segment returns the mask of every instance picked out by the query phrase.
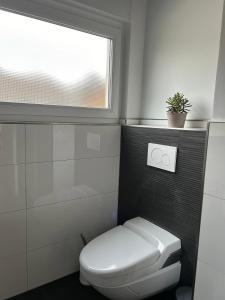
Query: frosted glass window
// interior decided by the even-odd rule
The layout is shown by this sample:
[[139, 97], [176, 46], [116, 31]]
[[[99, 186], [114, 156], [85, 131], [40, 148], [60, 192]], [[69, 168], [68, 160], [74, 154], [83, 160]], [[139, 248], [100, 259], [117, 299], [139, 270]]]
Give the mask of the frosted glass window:
[[110, 62], [111, 39], [106, 38], [28, 17], [0, 10], [0, 102], [22, 103], [67, 106], [97, 108], [108, 108], [109, 104]]

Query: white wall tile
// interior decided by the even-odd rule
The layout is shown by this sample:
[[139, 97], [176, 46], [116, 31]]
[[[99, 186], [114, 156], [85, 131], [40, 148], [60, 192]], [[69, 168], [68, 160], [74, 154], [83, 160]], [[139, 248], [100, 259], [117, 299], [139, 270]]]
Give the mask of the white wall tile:
[[27, 288], [27, 279], [26, 262], [26, 258], [25, 253], [24, 255], [14, 256], [1, 260], [0, 258], [0, 299], [5, 299], [16, 295], [25, 292]]
[[75, 199], [83, 196], [84, 195], [82, 191], [76, 183], [75, 176], [75, 161], [71, 160], [66, 161], [61, 161], [45, 163], [35, 163], [26, 165], [27, 180], [26, 184], [27, 190], [27, 197], [28, 207], [36, 206], [64, 201]]
[[195, 289], [194, 300], [224, 300], [225, 296], [225, 275], [218, 272], [206, 264], [198, 260], [197, 271], [195, 286]]
[[0, 205], [0, 213], [2, 212], [13, 211], [23, 209], [26, 207], [25, 192], [25, 165], [21, 164], [17, 165], [12, 165], [0, 166], [0, 200], [1, 198]]
[[225, 173], [225, 160], [224, 156], [225, 150], [225, 123], [211, 123], [210, 125], [208, 147], [206, 165], [206, 171], [204, 189], [203, 207], [202, 212], [200, 234], [196, 280], [194, 300], [220, 300], [224, 299], [225, 273], [225, 263], [224, 259], [225, 247], [224, 235], [225, 229], [225, 187], [224, 183]]
[[97, 194], [108, 193], [118, 190], [119, 166], [119, 157], [111, 157], [107, 158], [101, 158], [85, 159], [81, 159], [76, 161], [76, 169], [75, 167], [76, 174], [75, 176], [77, 185], [84, 194], [86, 196], [92, 196]]
[[72, 273], [79, 270], [79, 263], [76, 258], [78, 257], [82, 247], [81, 241], [76, 239], [72, 241], [68, 240], [58, 244], [56, 244], [33, 251], [28, 252], [28, 285], [29, 289], [34, 288]]
[[225, 199], [225, 186], [224, 182], [225, 174], [225, 159], [224, 155], [225, 151], [225, 125], [221, 124], [218, 127], [218, 124], [212, 124], [210, 127], [210, 133], [209, 138], [207, 155], [206, 170], [205, 181], [204, 192], [210, 195]]
[[[28, 255], [28, 268], [29, 288], [33, 288], [67, 275], [79, 270], [79, 255], [83, 245], [80, 236], [81, 231], [88, 240], [88, 241], [115, 226], [117, 219], [117, 206], [118, 198], [117, 193], [108, 194], [84, 199], [79, 199], [74, 201], [47, 206], [44, 206], [30, 209], [28, 215], [28, 241], [30, 249], [39, 246], [50, 243], [52, 244], [35, 250], [29, 250]], [[57, 240], [62, 242], [52, 243]], [[36, 244], [39, 240], [39, 245]]]
[[28, 210], [28, 248], [29, 250], [38, 248], [63, 241], [73, 239], [80, 240], [80, 233], [83, 233], [88, 240], [102, 233], [116, 225], [117, 217], [117, 212], [118, 198], [117, 193], [109, 193], [111, 194], [100, 195], [95, 197], [78, 199], [76, 200], [59, 203], [53, 205], [36, 207]]
[[102, 126], [72, 125], [26, 125], [26, 158], [27, 162], [41, 162], [61, 160], [97, 157], [116, 156], [120, 154], [120, 126]]
[[76, 125], [75, 152], [75, 158], [86, 158], [97, 157], [118, 156], [120, 153], [120, 132], [121, 130], [120, 126], [92, 126]]
[[27, 195], [28, 207], [76, 199], [82, 197], [90, 196], [103, 193], [109, 193], [118, 190], [119, 162], [119, 157], [112, 157], [110, 158], [101, 158], [60, 161], [49, 163], [38, 163], [28, 164], [26, 168], [27, 176]]
[[[201, 260], [215, 268], [221, 272], [225, 273], [225, 261], [224, 257], [225, 249], [225, 240], [224, 236], [225, 228], [225, 200], [221, 200], [207, 195], [204, 196], [201, 224], [200, 238], [199, 249], [198, 255]], [[216, 254], [214, 256], [213, 254], [216, 250]]]
[[82, 222], [80, 223], [81, 227], [82, 233], [88, 241], [94, 238], [112, 228], [117, 225], [117, 219], [118, 197], [118, 192], [108, 194], [100, 195], [84, 199], [81, 206], [80, 212], [82, 215]]
[[24, 210], [25, 211], [20, 211], [0, 214], [0, 245], [1, 243], [0, 252], [0, 259], [14, 255], [24, 253], [26, 252], [26, 211]]
[[26, 125], [26, 162], [41, 162], [61, 160], [72, 159], [74, 158], [75, 144], [75, 125]]
[[[117, 219], [120, 139], [120, 126], [30, 125], [0, 125], [0, 239], [1, 243], [0, 252], [0, 300], [24, 292], [27, 288], [26, 251], [28, 251], [28, 273], [29, 289], [34, 288], [79, 270], [79, 254], [83, 246], [80, 234], [82, 232], [88, 241], [116, 225]], [[25, 164], [25, 126], [26, 130], [26, 167]], [[26, 212], [26, 198], [28, 210]]]
[[79, 233], [79, 229], [82, 218], [79, 205], [82, 201], [73, 200], [75, 201], [70, 201], [59, 203], [53, 205], [36, 207], [28, 210], [28, 249], [35, 249], [55, 243], [63, 241], [67, 239], [80, 239]]
[[14, 124], [0, 124], [0, 165], [12, 164], [25, 162], [25, 129], [24, 125]]

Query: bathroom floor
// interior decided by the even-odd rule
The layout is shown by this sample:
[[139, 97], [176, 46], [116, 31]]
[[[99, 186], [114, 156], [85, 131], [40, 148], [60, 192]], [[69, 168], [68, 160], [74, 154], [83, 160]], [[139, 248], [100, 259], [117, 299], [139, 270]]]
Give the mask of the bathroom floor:
[[[96, 300], [107, 299], [101, 295], [92, 288], [90, 287], [83, 287], [79, 282], [78, 272], [76, 274], [68, 276], [64, 278], [43, 286], [31, 291], [9, 299], [12, 300], [85, 300], [87, 299]], [[174, 300], [173, 292], [167, 292], [150, 298], [148, 299], [155, 300]]]

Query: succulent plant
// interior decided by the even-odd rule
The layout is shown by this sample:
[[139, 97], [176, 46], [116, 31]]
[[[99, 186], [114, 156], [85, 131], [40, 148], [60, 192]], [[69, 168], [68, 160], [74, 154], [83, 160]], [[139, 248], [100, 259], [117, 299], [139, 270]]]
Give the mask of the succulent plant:
[[192, 106], [187, 98], [181, 93], [177, 92], [173, 97], [169, 97], [166, 101], [166, 102], [168, 105], [168, 112], [175, 113], [186, 113], [190, 111], [189, 108]]

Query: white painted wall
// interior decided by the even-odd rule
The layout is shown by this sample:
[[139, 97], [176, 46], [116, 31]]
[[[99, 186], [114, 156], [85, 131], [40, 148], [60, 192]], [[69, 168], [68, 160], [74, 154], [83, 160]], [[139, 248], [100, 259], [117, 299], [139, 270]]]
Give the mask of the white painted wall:
[[141, 106], [142, 87], [143, 73], [144, 53], [145, 37], [146, 13], [147, 4], [147, 0], [132, 1], [131, 13], [130, 26], [130, 35], [128, 51], [123, 55], [126, 55], [128, 60], [126, 78], [126, 85], [125, 96], [122, 102], [122, 106], [123, 110], [122, 113], [122, 117], [129, 118], [140, 118]]
[[219, 46], [222, 16], [223, 0], [217, 0], [213, 1], [209, 0], [149, 0], [146, 30], [146, 41], [144, 63], [143, 97], [142, 102], [142, 110], [141, 117], [145, 118], [162, 119], [166, 118], [165, 99], [174, 94], [177, 90], [183, 92], [191, 101], [193, 105], [192, 111], [189, 116], [190, 119], [209, 119], [212, 117], [217, 64], [219, 52]]
[[0, 124], [0, 263], [0, 300], [5, 299], [72, 273], [79, 270], [79, 253], [83, 247], [80, 232], [89, 240], [108, 230], [117, 224], [118, 186], [120, 142], [120, 126], [53, 125], [31, 125]]
[[216, 119], [225, 119], [225, 68], [225, 11], [224, 9], [223, 15], [223, 19], [221, 36], [220, 49], [218, 64], [217, 74], [216, 85], [215, 94], [214, 105], [214, 109], [213, 118]]
[[225, 123], [212, 123], [210, 124], [205, 178], [204, 193], [202, 214], [201, 221], [200, 236], [197, 269], [194, 300], [224, 300], [225, 290], [225, 261], [224, 257], [225, 249], [225, 241], [224, 237], [225, 227], [225, 188], [224, 184], [225, 172], [225, 161], [224, 157], [225, 149]]

